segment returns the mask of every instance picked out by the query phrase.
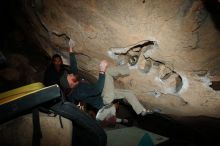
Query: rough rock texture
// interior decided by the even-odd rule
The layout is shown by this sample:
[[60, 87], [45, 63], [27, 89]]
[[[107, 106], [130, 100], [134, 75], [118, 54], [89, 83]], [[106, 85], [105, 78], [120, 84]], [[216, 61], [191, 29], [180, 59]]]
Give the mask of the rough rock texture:
[[[131, 67], [131, 75], [117, 80], [122, 86], [133, 90], [134, 92], [146, 107], [159, 110], [164, 113], [178, 115], [205, 115], [209, 116], [220, 117], [220, 92], [216, 91], [209, 87], [211, 83], [210, 76], [220, 76], [220, 50], [219, 52], [220, 40], [219, 27], [213, 14], [207, 5], [214, 3], [219, 9], [219, 3], [214, 0], [210, 1], [188, 0], [128, 0], [93, 0], [89, 1], [85, 0], [49, 0], [45, 1], [37, 0], [33, 1], [23, 0], [22, 9], [26, 17], [27, 23], [19, 22], [29, 36], [33, 40], [50, 55], [56, 52], [66, 55], [69, 37], [77, 42], [75, 50], [80, 53], [77, 57], [80, 70], [90, 76], [97, 76], [98, 70], [98, 64], [100, 60], [107, 59], [113, 65], [118, 62], [118, 58], [121, 56], [127, 57]], [[117, 54], [116, 58], [111, 59], [107, 51], [114, 49], [120, 49], [125, 50], [123, 54]], [[145, 40], [153, 41], [151, 44], [144, 44]]]

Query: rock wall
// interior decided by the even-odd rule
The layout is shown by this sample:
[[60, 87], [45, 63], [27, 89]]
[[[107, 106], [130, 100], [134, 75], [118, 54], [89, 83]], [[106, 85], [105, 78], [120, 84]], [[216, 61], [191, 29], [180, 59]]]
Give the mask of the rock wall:
[[[207, 1], [195, 0], [129, 0], [113, 0], [109, 1], [105, 0], [82, 0], [78, 1], [60, 0], [36, 0], [32, 1], [22, 0], [22, 11], [26, 18], [26, 23], [18, 21], [25, 31], [30, 37], [33, 40], [50, 55], [56, 52], [58, 52], [66, 57], [69, 37], [77, 42], [75, 50], [80, 53], [77, 57], [79, 64], [79, 69], [88, 75], [97, 77], [98, 71], [98, 64], [100, 60], [107, 59], [113, 65], [118, 65], [120, 56], [127, 58], [131, 69], [131, 75], [117, 80], [121, 87], [132, 89], [145, 106], [167, 114], [182, 115], [205, 115], [209, 116], [220, 117], [220, 93], [209, 87], [212, 79], [210, 76], [220, 76], [220, 53], [219, 49], [220, 43], [219, 27], [215, 20], [217, 15], [212, 15], [219, 11], [219, 2], [216, 0]], [[116, 59], [109, 56], [108, 52], [120, 48], [125, 52], [116, 54]], [[210, 5], [214, 6], [211, 10], [216, 9], [216, 11], [210, 11]], [[153, 42], [150, 44], [143, 44], [146, 42]], [[130, 62], [135, 59], [135, 63]], [[131, 57], [134, 52], [137, 53]]]

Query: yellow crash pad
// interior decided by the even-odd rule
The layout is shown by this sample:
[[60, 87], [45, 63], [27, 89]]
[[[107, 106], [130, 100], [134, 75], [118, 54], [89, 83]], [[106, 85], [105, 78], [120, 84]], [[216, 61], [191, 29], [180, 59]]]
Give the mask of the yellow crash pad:
[[22, 97], [26, 95], [34, 93], [37, 90], [41, 89], [45, 87], [42, 83], [38, 82], [36, 83], [34, 83], [24, 86], [14, 89], [1, 93], [0, 94], [0, 105], [13, 101]]

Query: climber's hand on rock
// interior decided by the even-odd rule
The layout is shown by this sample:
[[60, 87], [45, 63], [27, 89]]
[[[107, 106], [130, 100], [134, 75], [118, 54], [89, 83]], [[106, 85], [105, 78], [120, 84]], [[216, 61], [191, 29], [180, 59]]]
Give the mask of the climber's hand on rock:
[[75, 47], [75, 41], [71, 39], [69, 41], [69, 52], [73, 52], [73, 48]]
[[108, 62], [106, 60], [102, 60], [100, 64], [100, 72], [101, 72], [105, 73], [107, 69], [108, 65]]

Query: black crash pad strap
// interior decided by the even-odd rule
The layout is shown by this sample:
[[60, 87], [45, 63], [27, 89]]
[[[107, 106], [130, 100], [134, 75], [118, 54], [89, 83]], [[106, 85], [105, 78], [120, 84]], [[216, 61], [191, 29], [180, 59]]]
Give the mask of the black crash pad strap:
[[33, 129], [32, 142], [32, 146], [40, 146], [40, 140], [42, 137], [42, 135], [40, 123], [40, 118], [38, 109], [34, 109], [32, 113]]

